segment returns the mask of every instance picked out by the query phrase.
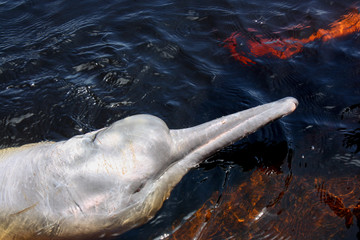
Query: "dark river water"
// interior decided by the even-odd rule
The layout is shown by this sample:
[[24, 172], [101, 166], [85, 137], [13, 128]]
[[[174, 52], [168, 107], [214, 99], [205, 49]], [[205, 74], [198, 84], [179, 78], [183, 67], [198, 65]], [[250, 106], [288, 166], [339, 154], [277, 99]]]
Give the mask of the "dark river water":
[[[252, 1], [234, 0], [180, 1], [166, 0], [144, 1], [93, 1], [38, 0], [20, 1], [0, 0], [0, 143], [2, 148], [47, 140], [61, 140], [106, 126], [124, 117], [140, 113], [149, 113], [162, 118], [170, 128], [184, 128], [290, 95], [299, 99], [299, 107], [293, 114], [271, 124], [212, 157], [185, 176], [158, 213], [151, 221], [114, 239], [169, 239], [180, 228], [215, 194], [217, 199], [214, 208], [226, 204], [222, 194], [240, 185], [251, 182], [253, 174], [259, 171], [266, 172], [265, 176], [281, 187], [282, 194], [276, 194], [281, 210], [264, 216], [264, 229], [260, 231], [241, 221], [211, 229], [215, 233], [209, 239], [258, 239], [335, 239], [360, 239], [357, 209], [359, 204], [360, 142], [360, 28], [357, 12], [358, 1], [338, 0], [300, 1], [296, 0]], [[265, 39], [271, 41], [284, 41], [288, 39], [307, 39], [320, 30], [334, 30], [309, 41], [302, 41], [300, 50], [290, 56], [270, 54], [252, 54], [250, 44], [259, 47]], [[313, 205], [301, 200], [309, 197], [306, 186], [311, 186], [314, 192], [324, 191], [325, 198], [314, 195], [320, 204]], [[339, 22], [352, 25], [353, 29], [348, 34], [334, 33]], [[284, 229], [271, 227], [286, 219], [284, 211], [294, 217]], [[299, 214], [310, 210], [319, 214], [306, 220], [307, 228], [303, 228], [305, 219]], [[348, 14], [355, 16], [355, 23], [342, 22]], [[252, 60], [250, 65], [238, 60], [240, 55]], [[230, 47], [227, 41], [234, 33], [238, 34]], [[316, 187], [313, 179], [321, 179], [322, 188]], [[237, 201], [246, 204], [249, 198], [240, 196]], [[215, 213], [205, 221], [216, 221]], [[200, 233], [193, 239], [207, 239]], [[351, 192], [342, 195], [337, 192], [347, 190]], [[230, 233], [227, 229], [240, 229]], [[330, 183], [340, 186], [331, 188]], [[184, 236], [175, 239], [188, 239]], [[283, 51], [275, 46], [276, 51]]]

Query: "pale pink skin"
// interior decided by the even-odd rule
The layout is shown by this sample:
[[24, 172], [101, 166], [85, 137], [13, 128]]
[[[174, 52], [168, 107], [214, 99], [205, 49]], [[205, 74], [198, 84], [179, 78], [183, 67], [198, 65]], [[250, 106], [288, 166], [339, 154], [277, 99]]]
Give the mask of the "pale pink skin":
[[106, 128], [74, 137], [66, 141], [32, 144], [17, 148], [0, 150], [0, 232], [6, 232], [0, 238], [20, 238], [24, 236], [48, 236], [55, 239], [96, 236], [94, 237], [117, 235], [149, 220], [160, 208], [174, 187], [189, 170], [217, 151], [254, 132], [259, 128], [294, 111], [298, 103], [295, 98], [285, 98], [278, 101], [253, 108], [217, 119], [195, 127], [171, 131], [162, 120], [150, 115], [136, 115], [116, 122]]

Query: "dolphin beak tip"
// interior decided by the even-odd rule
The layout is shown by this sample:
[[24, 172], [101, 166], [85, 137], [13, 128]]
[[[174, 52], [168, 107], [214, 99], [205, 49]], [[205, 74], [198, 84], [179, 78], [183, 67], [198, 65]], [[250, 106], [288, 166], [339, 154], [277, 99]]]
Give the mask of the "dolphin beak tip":
[[299, 104], [299, 102], [296, 98], [292, 97], [286, 97], [284, 98], [279, 100], [279, 101], [284, 102], [285, 102], [289, 105], [292, 106], [292, 109], [295, 110]]
[[292, 97], [287, 97], [279, 101], [283, 101], [287, 103], [285, 104], [288, 104], [290, 109], [289, 108], [289, 113], [294, 112], [292, 111], [296, 111], [295, 110], [299, 104], [298, 100], [296, 98]]
[[290, 101], [292, 101], [293, 105], [292, 111], [293, 110], [294, 111], [297, 107], [299, 104], [298, 100], [296, 98], [290, 97]]

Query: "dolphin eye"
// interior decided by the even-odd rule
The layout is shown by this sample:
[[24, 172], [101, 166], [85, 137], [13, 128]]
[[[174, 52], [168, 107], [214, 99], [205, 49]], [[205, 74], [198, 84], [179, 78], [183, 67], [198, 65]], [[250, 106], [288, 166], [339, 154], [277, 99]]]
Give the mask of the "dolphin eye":
[[133, 194], [136, 193], [140, 192], [144, 186], [146, 184], [142, 183], [135, 189], [135, 192], [134, 190]]

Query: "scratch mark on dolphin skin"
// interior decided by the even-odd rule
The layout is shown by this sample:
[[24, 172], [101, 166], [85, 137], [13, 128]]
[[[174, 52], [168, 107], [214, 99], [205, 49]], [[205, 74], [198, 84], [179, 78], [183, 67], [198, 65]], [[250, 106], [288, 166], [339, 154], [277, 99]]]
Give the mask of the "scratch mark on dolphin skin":
[[135, 153], [135, 149], [134, 148], [132, 140], [129, 145], [130, 145], [130, 149], [132, 154], [132, 157], [134, 164], [135, 165], [137, 161]]
[[125, 175], [126, 175], [127, 171], [127, 169], [124, 165], [124, 167], [122, 167], [122, 174]]
[[[257, 40], [249, 40], [244, 44], [244, 48], [248, 50], [246, 54], [241, 45], [241, 50], [238, 49], [238, 39], [244, 39], [241, 33], [237, 32], [232, 33], [231, 36], [224, 41], [224, 47], [229, 49], [233, 58], [245, 65], [257, 64], [251, 57], [261, 57], [265, 56], [270, 57], [274, 57], [280, 59], [287, 59], [302, 51], [305, 45], [314, 41], [319, 40], [326, 42], [332, 39], [346, 36], [359, 31], [360, 29], [360, 14], [358, 9], [352, 9], [349, 13], [342, 16], [337, 20], [330, 24], [328, 29], [320, 29], [307, 38], [300, 39], [292, 38], [283, 39], [279, 38], [265, 38], [261, 35], [257, 35]], [[303, 29], [311, 26], [306, 26], [301, 29]], [[249, 29], [250, 33], [254, 29]]]
[[24, 208], [24, 209], [17, 212], [9, 215], [10, 216], [16, 216], [26, 212], [34, 208], [35, 206], [36, 208], [36, 205], [40, 202], [36, 202], [36, 203], [26, 208]]
[[110, 162], [107, 161], [104, 155], [105, 154], [101, 154], [103, 155], [103, 165], [107, 173], [110, 174], [109, 168], [112, 169], [113, 169], [113, 168]]
[[96, 140], [101, 146], [102, 142], [97, 138], [96, 139]]

